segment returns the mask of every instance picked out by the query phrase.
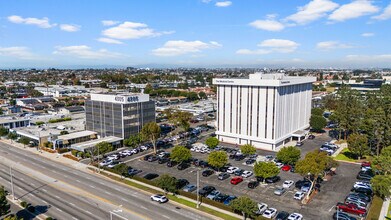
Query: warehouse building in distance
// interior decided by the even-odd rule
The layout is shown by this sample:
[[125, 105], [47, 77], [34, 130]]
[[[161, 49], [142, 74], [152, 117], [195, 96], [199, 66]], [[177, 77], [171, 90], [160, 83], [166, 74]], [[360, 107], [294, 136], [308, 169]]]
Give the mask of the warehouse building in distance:
[[305, 129], [309, 128], [309, 122], [311, 111], [312, 83], [316, 81], [316, 77], [297, 77], [285, 76], [282, 74], [266, 74], [256, 73], [250, 74], [248, 79], [241, 78], [235, 79], [213, 79], [213, 84], [217, 85], [217, 129], [216, 134], [219, 140], [223, 142], [240, 145], [251, 144], [260, 149], [278, 151], [281, 146], [290, 141], [295, 137], [300, 140], [306, 133]]

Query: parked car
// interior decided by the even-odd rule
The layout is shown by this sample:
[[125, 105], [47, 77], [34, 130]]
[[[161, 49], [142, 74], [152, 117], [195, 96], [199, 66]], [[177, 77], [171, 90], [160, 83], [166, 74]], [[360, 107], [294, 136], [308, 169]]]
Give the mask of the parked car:
[[303, 218], [303, 216], [301, 214], [297, 213], [293, 213], [289, 215], [287, 219], [288, 220], [302, 220]]
[[189, 182], [187, 179], [178, 179], [176, 183], [176, 189], [181, 189], [190, 183]]
[[202, 196], [206, 196], [212, 192], [212, 191], [216, 190], [216, 188], [212, 186], [206, 186], [204, 187], [198, 191], [198, 194]]
[[265, 179], [265, 182], [268, 183], [275, 183], [281, 180], [282, 179], [278, 176], [273, 176], [275, 177], [270, 177]]
[[212, 200], [214, 200], [218, 202], [222, 202], [221, 203], [225, 201], [229, 196], [225, 194], [221, 193]]
[[248, 188], [252, 189], [256, 188], [259, 184], [259, 182], [257, 181], [252, 181], [248, 183]]
[[372, 179], [374, 175], [370, 172], [360, 171], [357, 176], [357, 179], [366, 181], [370, 181]]
[[299, 189], [301, 189], [302, 186], [306, 183], [310, 183], [310, 181], [306, 180], [299, 180], [295, 183], [295, 187]]
[[230, 167], [227, 169], [227, 173], [228, 173], [232, 174], [238, 170], [240, 170], [240, 168], [236, 167]]
[[118, 161], [114, 161], [108, 165], [106, 166], [109, 168], [113, 168], [118, 165], [124, 162]]
[[127, 174], [130, 178], [131, 177], [135, 175], [137, 175], [137, 174], [142, 172], [142, 170], [130, 168], [130, 170], [129, 168]]
[[345, 204], [354, 204], [358, 206], [359, 208], [366, 209], [368, 204], [368, 203], [357, 198], [349, 197], [345, 199]]
[[178, 163], [178, 162], [171, 160], [167, 162], [167, 167], [172, 167], [177, 165]]
[[290, 213], [283, 211], [281, 211], [276, 215], [275, 220], [286, 220], [288, 218], [289, 214]]
[[365, 209], [362, 209], [357, 206], [358, 205], [352, 204], [337, 203], [336, 208], [337, 210], [345, 212], [350, 213], [361, 216], [365, 216], [367, 212]]
[[237, 177], [233, 177], [230, 181], [231, 184], [236, 185], [243, 181], [243, 178], [240, 176], [235, 176]]
[[228, 196], [224, 202], [222, 202], [226, 205], [229, 205], [231, 201], [237, 198], [236, 196], [230, 195], [232, 196]]
[[156, 156], [152, 156], [148, 158], [148, 162], [153, 162], [158, 160], [160, 158]]
[[310, 182], [306, 182], [302, 185], [301, 190], [301, 191], [306, 193], [307, 192], [309, 191], [311, 187], [311, 183]]
[[247, 178], [253, 175], [253, 172], [251, 171], [243, 171], [242, 175], [241, 176], [245, 178]]
[[147, 155], [143, 157], [143, 159], [144, 161], [148, 161], [149, 157], [153, 156], [151, 155]]
[[167, 199], [164, 195], [158, 194], [154, 195], [153, 195], [150, 197], [152, 201], [157, 201], [155, 202], [163, 203], [168, 202], [168, 197]]
[[155, 173], [147, 173], [149, 174], [144, 175], [143, 179], [144, 177], [144, 179], [151, 180], [157, 178], [159, 175]]
[[181, 163], [177, 166], [178, 171], [179, 170], [183, 170], [191, 166], [189, 165], [191, 164], [184, 162], [183, 162]]
[[267, 204], [263, 203], [259, 203], [257, 204], [258, 210], [254, 213], [257, 215], [261, 215], [267, 210], [268, 206]]
[[294, 181], [292, 180], [286, 180], [285, 182], [284, 180], [283, 187], [285, 188], [289, 188], [293, 185]]
[[236, 154], [234, 158], [235, 160], [236, 161], [240, 161], [244, 159], [245, 157], [245, 155], [241, 154], [237, 155]]
[[228, 173], [224, 172], [225, 173], [221, 173], [218, 175], [218, 179], [220, 180], [224, 180], [230, 177], [230, 175]]
[[117, 154], [114, 154], [107, 156], [107, 159], [112, 160], [116, 160], [120, 159], [120, 156]]
[[168, 162], [169, 160], [170, 162], [170, 159], [165, 157], [163, 158], [159, 158], [158, 161], [159, 164], [163, 164]]
[[214, 171], [209, 169], [206, 169], [208, 170], [204, 170], [202, 173], [202, 176], [207, 177], [208, 177], [214, 173]]
[[294, 195], [294, 199], [298, 200], [302, 200], [304, 198], [305, 194], [305, 193], [301, 191], [297, 191]]
[[347, 197], [353, 197], [358, 198], [364, 201], [369, 202], [371, 201], [371, 197], [368, 196], [364, 194], [360, 193], [356, 193], [352, 192], [353, 193], [349, 193]]
[[357, 220], [357, 219], [351, 216], [346, 213], [342, 212], [335, 212], [333, 215], [333, 219], [336, 220]]
[[112, 163], [113, 161], [114, 160], [110, 160], [106, 159], [108, 160], [104, 160], [98, 164], [101, 166], [106, 166]]
[[263, 214], [261, 215], [265, 218], [271, 219], [275, 217], [273, 216], [276, 216], [277, 212], [277, 209], [273, 208], [267, 208]]
[[219, 191], [215, 190], [213, 191], [206, 196], [206, 198], [213, 200], [214, 200], [214, 198], [218, 196], [220, 193]]
[[234, 173], [234, 175], [239, 176], [241, 176], [243, 174], [244, 170], [242, 169], [238, 169], [240, 170], [236, 170]]
[[297, 147], [301, 147], [303, 144], [303, 142], [297, 142], [296, 145]]
[[198, 188], [196, 186], [192, 184], [190, 184], [186, 185], [183, 189], [183, 191], [188, 192], [192, 192], [196, 190]]
[[286, 192], [286, 188], [279, 186], [280, 187], [276, 187], [275, 191], [274, 189], [274, 194], [280, 196]]
[[363, 188], [367, 188], [371, 189], [371, 184], [366, 182], [356, 182], [353, 186], [353, 188], [358, 188], [362, 187]]
[[308, 136], [308, 139], [313, 140], [311, 139], [315, 139], [315, 135], [312, 135], [312, 134]]
[[353, 187], [352, 192], [360, 193], [370, 197], [372, 197], [373, 193], [374, 192], [370, 189], [366, 188], [354, 188]]
[[290, 171], [291, 170], [291, 166], [289, 165], [283, 165], [281, 168], [282, 171]]

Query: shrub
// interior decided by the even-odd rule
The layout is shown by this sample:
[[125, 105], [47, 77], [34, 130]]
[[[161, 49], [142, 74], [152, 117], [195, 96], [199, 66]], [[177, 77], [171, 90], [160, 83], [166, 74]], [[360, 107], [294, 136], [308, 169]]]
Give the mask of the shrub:
[[64, 153], [69, 152], [69, 149], [67, 148], [61, 148], [57, 149], [57, 152], [61, 154]]
[[73, 119], [69, 117], [67, 117], [65, 118], [51, 119], [47, 122], [51, 123], [55, 123], [67, 121], [71, 121]]
[[71, 150], [71, 154], [74, 156], [78, 156], [77, 155], [79, 151], [75, 150]]
[[23, 201], [19, 204], [24, 208], [26, 208], [28, 205], [28, 203], [24, 201]]
[[79, 161], [79, 159], [74, 156], [69, 154], [65, 154], [64, 156], [63, 154], [63, 157], [77, 161]]
[[84, 152], [78, 152], [77, 155], [77, 157], [84, 158], [85, 155]]
[[53, 220], [53, 218], [52, 217], [48, 217], [44, 220]]
[[35, 124], [38, 126], [43, 125], [45, 123], [42, 121], [37, 121]]

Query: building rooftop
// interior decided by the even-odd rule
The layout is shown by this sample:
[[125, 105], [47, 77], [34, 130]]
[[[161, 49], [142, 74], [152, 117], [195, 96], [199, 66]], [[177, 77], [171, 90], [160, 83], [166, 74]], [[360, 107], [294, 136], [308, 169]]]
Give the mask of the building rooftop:
[[76, 132], [64, 135], [62, 135], [58, 136], [58, 139], [64, 140], [68, 140], [84, 137], [94, 135], [98, 134], [97, 133], [97, 132], [86, 130], [84, 131]]
[[107, 136], [109, 137], [99, 138], [101, 139], [96, 139], [84, 142], [71, 145], [71, 148], [80, 151], [84, 151], [95, 146], [100, 143], [103, 142], [113, 143], [119, 141], [123, 140], [124, 139], [112, 136]]

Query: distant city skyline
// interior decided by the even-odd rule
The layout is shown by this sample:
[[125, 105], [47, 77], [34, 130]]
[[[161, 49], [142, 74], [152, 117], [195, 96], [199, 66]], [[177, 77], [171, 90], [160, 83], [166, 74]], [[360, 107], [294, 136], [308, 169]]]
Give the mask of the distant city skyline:
[[268, 67], [327, 68], [391, 68], [391, 1], [349, 0], [297, 0], [293, 1], [279, 0], [270, 1], [264, 0], [211, 0], [127, 1], [123, 0], [113, 1], [102, 0], [88, 1], [78, 1], [74, 0], [62, 1], [39, 0], [19, 1], [3, 0], [0, 4], [0, 68], [66, 68], [125, 67], [129, 66], [144, 67]]

